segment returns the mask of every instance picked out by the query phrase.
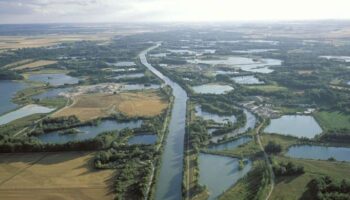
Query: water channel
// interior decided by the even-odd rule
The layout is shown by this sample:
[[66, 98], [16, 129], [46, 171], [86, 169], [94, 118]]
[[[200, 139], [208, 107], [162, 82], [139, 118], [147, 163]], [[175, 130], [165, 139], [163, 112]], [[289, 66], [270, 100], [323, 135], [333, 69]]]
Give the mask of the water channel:
[[169, 127], [169, 132], [166, 138], [166, 144], [163, 151], [162, 156], [162, 162], [160, 168], [159, 176], [157, 180], [156, 187], [156, 193], [155, 198], [158, 200], [177, 200], [182, 199], [182, 181], [183, 159], [183, 152], [186, 117], [186, 111], [187, 93], [176, 83], [171, 80], [160, 72], [150, 64], [147, 62], [146, 54], [150, 51], [160, 46], [160, 43], [140, 53], [139, 57], [142, 64], [145, 66], [168, 85], [172, 88], [173, 92], [174, 100]]

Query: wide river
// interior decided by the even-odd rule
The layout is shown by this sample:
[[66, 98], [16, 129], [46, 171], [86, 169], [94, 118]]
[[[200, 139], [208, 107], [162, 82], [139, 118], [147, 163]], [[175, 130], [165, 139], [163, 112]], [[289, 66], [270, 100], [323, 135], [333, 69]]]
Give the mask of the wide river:
[[140, 56], [141, 63], [147, 67], [151, 71], [161, 79], [168, 85], [172, 88], [173, 92], [174, 100], [169, 127], [169, 131], [163, 153], [161, 162], [160, 173], [156, 185], [156, 200], [178, 200], [182, 199], [182, 181], [183, 159], [185, 126], [186, 116], [186, 109], [187, 93], [176, 83], [171, 80], [156, 69], [147, 61], [146, 54], [153, 49], [157, 48], [160, 45], [158, 44], [140, 53], [139, 58]]

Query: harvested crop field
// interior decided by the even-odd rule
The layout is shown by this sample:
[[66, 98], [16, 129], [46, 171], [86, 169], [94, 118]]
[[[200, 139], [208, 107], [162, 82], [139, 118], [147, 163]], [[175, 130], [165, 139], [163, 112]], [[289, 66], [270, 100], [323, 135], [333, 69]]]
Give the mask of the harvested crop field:
[[85, 200], [95, 200], [113, 199], [113, 195], [110, 191], [111, 182], [110, 181], [113, 175], [113, 170], [95, 170], [92, 166], [93, 152], [60, 152], [56, 153], [35, 153], [27, 154], [23, 153], [9, 154], [0, 154], [0, 199], [13, 200], [25, 199], [36, 200]]
[[97, 34], [77, 34], [71, 35], [67, 34], [57, 35], [53, 35], [31, 36], [0, 36], [0, 49], [8, 49], [29, 48], [46, 47], [59, 44], [65, 42], [72, 42], [85, 40], [92, 41], [104, 41], [109, 40], [112, 36], [112, 34], [108, 33], [101, 33]]
[[36, 68], [45, 66], [57, 63], [57, 61], [47, 60], [40, 60], [33, 62], [18, 66], [14, 68], [11, 69], [13, 70], [17, 70], [30, 69], [34, 69]]
[[29, 63], [33, 61], [33, 59], [26, 59], [22, 60], [8, 64], [3, 67], [7, 68], [16, 67], [17, 66]]
[[80, 120], [84, 121], [92, 119], [99, 117], [104, 117], [114, 113], [120, 112], [126, 115], [131, 117], [140, 116], [146, 117], [158, 115], [168, 106], [168, 101], [162, 98], [158, 91], [153, 91], [130, 92], [126, 92], [115, 94], [106, 94], [102, 93], [92, 94], [84, 94], [73, 97], [74, 101], [72, 105], [61, 110], [57, 112], [53, 115], [54, 117], [76, 115]]

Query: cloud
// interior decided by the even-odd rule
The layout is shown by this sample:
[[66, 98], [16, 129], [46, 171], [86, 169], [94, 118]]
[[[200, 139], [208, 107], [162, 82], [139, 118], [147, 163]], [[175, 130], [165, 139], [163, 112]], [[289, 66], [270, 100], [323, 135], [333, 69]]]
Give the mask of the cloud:
[[306, 19], [329, 19], [333, 18], [350, 19], [350, 13], [347, 9], [350, 5], [348, 0], [288, 0], [0, 0], [0, 23], [61, 22], [112, 22], [153, 21], [222, 21], [245, 20], [283, 20]]

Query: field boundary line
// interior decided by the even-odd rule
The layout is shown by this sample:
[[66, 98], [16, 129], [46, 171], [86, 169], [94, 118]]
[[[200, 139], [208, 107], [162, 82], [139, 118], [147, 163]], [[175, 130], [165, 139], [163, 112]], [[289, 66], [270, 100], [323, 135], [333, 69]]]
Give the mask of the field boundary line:
[[48, 155], [49, 155], [49, 153], [45, 153], [44, 155], [28, 165], [28, 166], [21, 169], [17, 172], [12, 175], [8, 178], [1, 182], [0, 181], [0, 186], [1, 186], [12, 179], [25, 171], [36, 164], [42, 160]]

